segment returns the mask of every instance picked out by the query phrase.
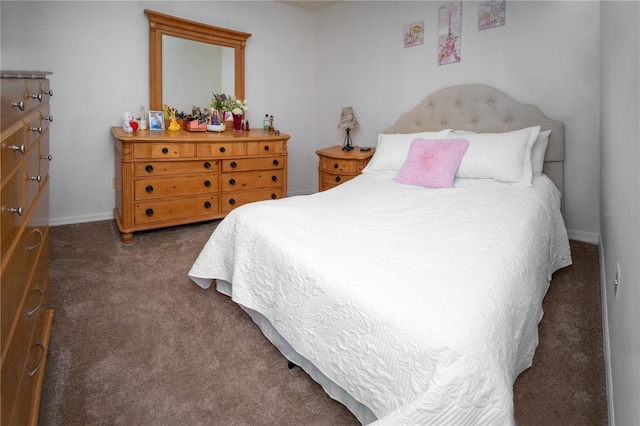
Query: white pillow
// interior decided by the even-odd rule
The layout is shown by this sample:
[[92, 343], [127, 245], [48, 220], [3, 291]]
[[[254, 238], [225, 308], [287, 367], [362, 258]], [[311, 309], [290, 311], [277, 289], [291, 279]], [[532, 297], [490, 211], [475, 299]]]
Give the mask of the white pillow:
[[552, 130], [546, 130], [539, 133], [536, 141], [533, 146], [531, 156], [532, 166], [532, 170], [533, 176], [540, 176], [542, 173], [544, 163], [544, 159], [549, 140], [549, 136]]
[[363, 169], [362, 173], [386, 171], [393, 171], [398, 172], [402, 167], [406, 161], [411, 143], [415, 138], [428, 139], [446, 139], [451, 131], [449, 128], [438, 132], [426, 132], [402, 134], [379, 134], [375, 152], [367, 166]]
[[[467, 178], [473, 178], [492, 179], [503, 182], [514, 183], [525, 186], [531, 186], [532, 174], [531, 151], [539, 133], [540, 125], [515, 131], [503, 133], [483, 133], [469, 134], [462, 136], [469, 141], [469, 147], [463, 158], [456, 177]], [[458, 135], [454, 137], [462, 137]]]

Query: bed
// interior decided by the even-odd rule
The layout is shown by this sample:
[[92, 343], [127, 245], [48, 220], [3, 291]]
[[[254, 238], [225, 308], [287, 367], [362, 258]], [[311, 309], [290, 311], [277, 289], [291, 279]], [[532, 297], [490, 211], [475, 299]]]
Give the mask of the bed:
[[[521, 103], [497, 89], [485, 85], [467, 84], [445, 88], [427, 97], [378, 137], [376, 153], [361, 175], [337, 187], [320, 193], [249, 204], [233, 210], [217, 227], [188, 273], [194, 282], [204, 288], [215, 287], [238, 303], [290, 362], [304, 369], [330, 396], [346, 405], [363, 424], [513, 424], [513, 385], [518, 375], [531, 365], [538, 342], [538, 324], [542, 317], [542, 301], [555, 271], [571, 263], [568, 239], [561, 213], [563, 146], [563, 124], [544, 115], [537, 107]], [[447, 159], [438, 163], [437, 174], [419, 169], [426, 159]]]

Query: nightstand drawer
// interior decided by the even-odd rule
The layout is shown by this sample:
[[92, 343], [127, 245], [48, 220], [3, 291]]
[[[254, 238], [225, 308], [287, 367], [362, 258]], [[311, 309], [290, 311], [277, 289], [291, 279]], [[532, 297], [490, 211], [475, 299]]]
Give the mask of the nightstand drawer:
[[357, 164], [354, 160], [340, 159], [321, 157], [320, 167], [324, 170], [331, 173], [353, 173], [357, 172]]
[[331, 186], [336, 186], [349, 180], [353, 179], [356, 175], [337, 174], [327, 173], [321, 173], [321, 184], [326, 187]]

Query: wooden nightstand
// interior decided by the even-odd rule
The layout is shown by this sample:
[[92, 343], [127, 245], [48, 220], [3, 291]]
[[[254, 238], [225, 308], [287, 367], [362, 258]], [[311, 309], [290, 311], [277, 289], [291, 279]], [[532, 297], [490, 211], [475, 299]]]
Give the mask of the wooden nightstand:
[[323, 191], [334, 187], [359, 175], [370, 160], [374, 153], [375, 149], [373, 147], [370, 151], [362, 152], [359, 147], [355, 147], [350, 151], [346, 151], [342, 150], [342, 145], [325, 148], [315, 152], [319, 157], [319, 164], [318, 168], [319, 174], [319, 191]]

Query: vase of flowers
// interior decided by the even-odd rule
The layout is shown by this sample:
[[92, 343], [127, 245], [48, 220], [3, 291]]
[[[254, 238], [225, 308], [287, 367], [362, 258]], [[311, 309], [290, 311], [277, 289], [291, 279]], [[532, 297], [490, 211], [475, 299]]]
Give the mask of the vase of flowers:
[[223, 121], [230, 114], [233, 120], [233, 131], [239, 131], [242, 129], [242, 121], [245, 114], [248, 110], [247, 101], [238, 99], [234, 96], [230, 96], [225, 94], [214, 93], [210, 106], [210, 107], [219, 112], [219, 114], [222, 118]]

